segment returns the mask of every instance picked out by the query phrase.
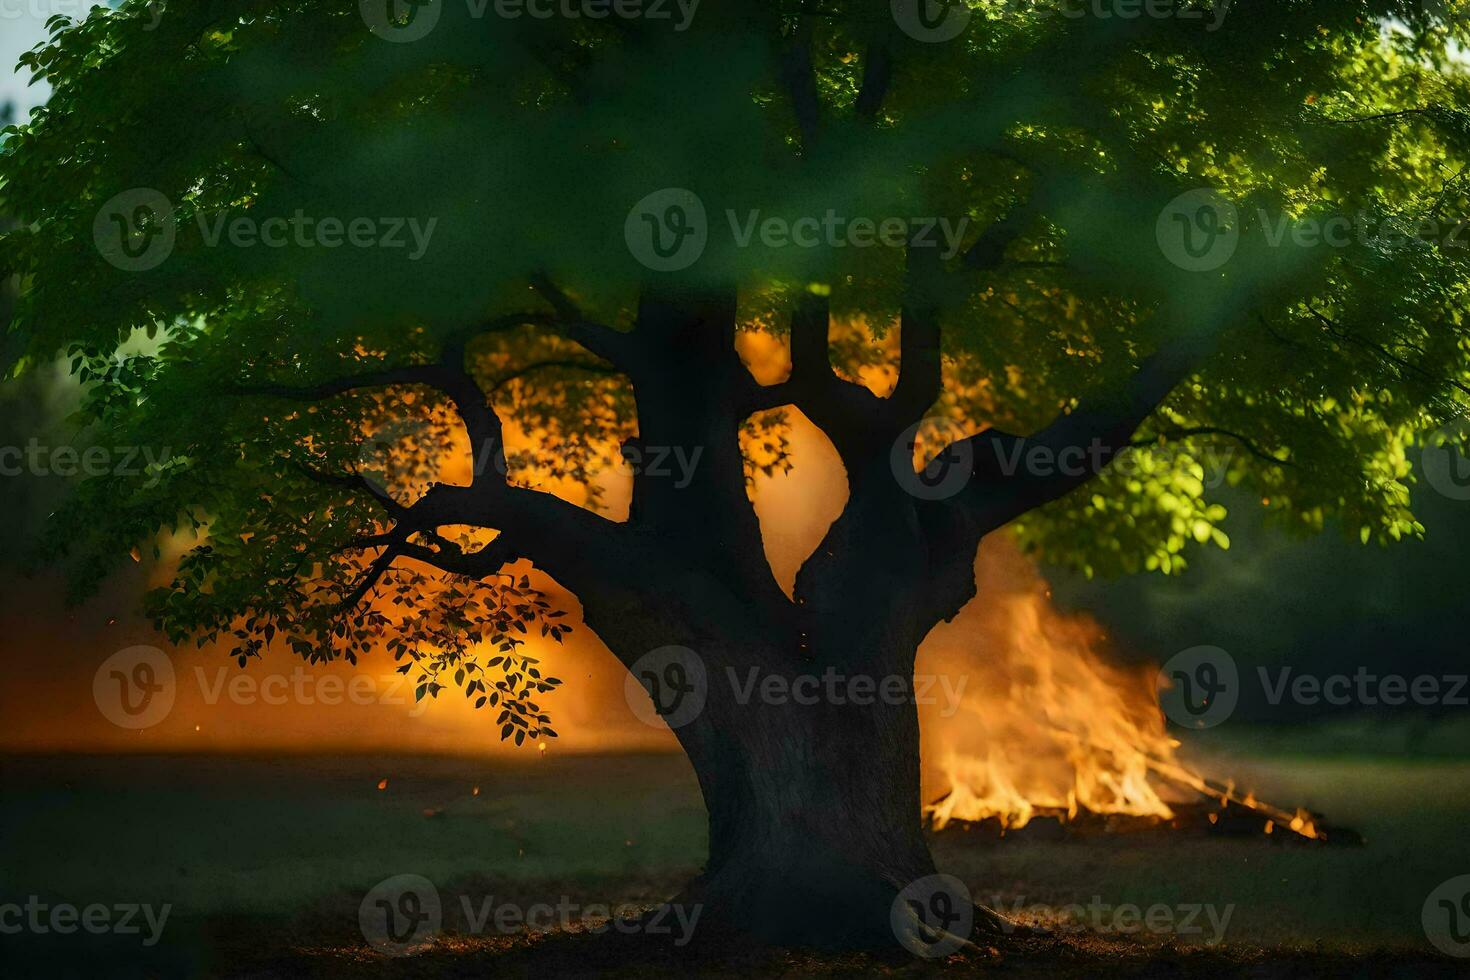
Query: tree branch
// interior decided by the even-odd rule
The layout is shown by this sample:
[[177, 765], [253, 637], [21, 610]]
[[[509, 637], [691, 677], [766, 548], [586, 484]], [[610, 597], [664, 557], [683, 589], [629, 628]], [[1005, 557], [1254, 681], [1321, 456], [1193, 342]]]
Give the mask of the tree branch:
[[1196, 426], [1165, 429], [1160, 431], [1157, 436], [1150, 438], [1136, 439], [1130, 444], [1134, 448], [1153, 448], [1163, 439], [1186, 439], [1193, 436], [1215, 435], [1231, 439], [1239, 443], [1253, 456], [1272, 465], [1293, 468], [1296, 464], [1289, 459], [1279, 457], [1264, 450], [1248, 437], [1234, 431], [1214, 426]]
[[640, 360], [638, 346], [634, 337], [586, 318], [579, 306], [544, 273], [536, 273], [531, 278], [531, 286], [556, 310], [557, 318], [551, 320], [548, 326], [559, 335], [580, 345], [595, 355], [628, 372], [637, 367]]
[[942, 383], [942, 333], [935, 291], [942, 271], [936, 248], [912, 248], [908, 250], [908, 280], [905, 299], [901, 314], [900, 337], [901, 362], [899, 379], [889, 400], [889, 412], [896, 422], [905, 427], [919, 419], [939, 399]]
[[1192, 374], [1214, 348], [1215, 333], [1203, 332], [1172, 341], [1144, 360], [1127, 381], [1117, 388], [1083, 400], [1074, 411], [1063, 415], [1032, 437], [1020, 437], [991, 429], [955, 445], [972, 454], [973, 474], [967, 491], [959, 498], [974, 511], [985, 531], [996, 529], [1027, 512], [1063, 496], [1099, 475], [1121, 452], [1131, 447], [1134, 434], [1179, 383]]
[[860, 117], [869, 121], [875, 120], [886, 98], [893, 74], [893, 61], [890, 40], [889, 22], [885, 18], [884, 27], [869, 45], [864, 58], [864, 72], [855, 104], [855, 110]]
[[1037, 209], [1034, 203], [1028, 202], [1013, 207], [1006, 216], [988, 227], [964, 253], [960, 262], [968, 269], [981, 272], [998, 270], [1005, 265], [1005, 254], [1011, 245], [1020, 238], [1035, 217]]
[[754, 389], [748, 407], [750, 411], [766, 410], [793, 403], [832, 440], [852, 476], [860, 458], [882, 441], [873, 424], [881, 417], [883, 401], [865, 387], [838, 377], [832, 368], [829, 350], [830, 315], [828, 298], [804, 291], [797, 300], [791, 318], [790, 341], [792, 368], [787, 381]]
[[294, 463], [295, 468], [311, 481], [324, 485], [367, 493], [386, 510], [393, 514], [401, 514], [405, 508], [393, 498], [374, 485], [360, 474], [355, 473], [343, 475], [325, 473], [301, 463]]
[[782, 56], [780, 73], [788, 92], [801, 136], [802, 147], [809, 154], [815, 147], [818, 136], [821, 112], [811, 52], [811, 28], [804, 22], [797, 29], [795, 37], [790, 40]]
[[512, 382], [523, 379], [529, 375], [542, 370], [557, 369], [573, 370], [601, 376], [610, 376], [622, 374], [619, 369], [605, 364], [573, 359], [550, 359], [527, 364], [496, 379], [490, 386], [487, 393], [492, 398]]

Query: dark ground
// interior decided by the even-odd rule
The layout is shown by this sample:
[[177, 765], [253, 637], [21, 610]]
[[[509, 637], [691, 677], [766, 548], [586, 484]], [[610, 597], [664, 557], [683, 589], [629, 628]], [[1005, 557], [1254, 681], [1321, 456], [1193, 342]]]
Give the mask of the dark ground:
[[[837, 957], [692, 944], [680, 949], [647, 937], [560, 931], [552, 934], [473, 932], [459, 900], [651, 906], [696, 872], [703, 850], [703, 813], [692, 775], [681, 757], [556, 758], [516, 763], [467, 758], [11, 757], [0, 759], [1, 904], [37, 895], [49, 903], [143, 902], [173, 907], [159, 944], [143, 949], [139, 937], [0, 935], [0, 975], [299, 976], [712, 976], [987, 975], [1025, 977], [1144, 976], [1470, 976], [1470, 962], [1435, 954], [1419, 921], [1424, 899], [1441, 880], [1470, 872], [1470, 767], [1459, 759], [1257, 757], [1233, 762], [1231, 772], [1281, 804], [1306, 804], [1366, 834], [1362, 848], [1294, 846], [1277, 840], [1130, 839], [987, 842], [947, 835], [935, 845], [940, 867], [964, 880], [976, 899], [1057, 926], [1061, 907], [1075, 904], [1210, 905], [1232, 915], [1220, 943], [1169, 933], [1127, 936], [1065, 929], [1057, 939], [1004, 939], [995, 948], [930, 962], [907, 958]], [[402, 958], [384, 957], [364, 943], [356, 912], [368, 887], [404, 872], [433, 880], [443, 898], [445, 931], [427, 950]]]

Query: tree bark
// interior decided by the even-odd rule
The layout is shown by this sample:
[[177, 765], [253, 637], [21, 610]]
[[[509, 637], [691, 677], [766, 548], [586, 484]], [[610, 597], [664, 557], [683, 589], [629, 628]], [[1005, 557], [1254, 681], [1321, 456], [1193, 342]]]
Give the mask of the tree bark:
[[699, 717], [676, 731], [696, 771], [709, 815], [709, 857], [704, 874], [674, 901], [702, 904], [701, 923], [711, 934], [739, 935], [764, 943], [850, 949], [897, 946], [890, 918], [894, 900], [905, 886], [936, 871], [921, 829], [919, 723], [912, 695], [913, 650], [870, 658], [859, 668], [810, 666], [773, 669], [723, 658], [707, 658], [708, 701]]

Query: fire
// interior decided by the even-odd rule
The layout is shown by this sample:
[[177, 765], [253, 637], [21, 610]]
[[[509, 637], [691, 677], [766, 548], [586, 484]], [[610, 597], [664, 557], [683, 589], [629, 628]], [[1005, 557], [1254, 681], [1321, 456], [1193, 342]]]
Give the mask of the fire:
[[[935, 630], [921, 649], [917, 673], [945, 676], [957, 698], [923, 706], [926, 815], [934, 827], [993, 819], [1004, 829], [1019, 829], [1041, 816], [1072, 821], [1089, 814], [1169, 821], [1185, 806], [1208, 805], [1200, 820], [1219, 825], [1244, 813], [1307, 838], [1327, 837], [1313, 813], [1275, 808], [1190, 769], [1181, 759], [1157, 706], [1152, 667], [1119, 665], [1105, 654], [1106, 638], [1096, 621], [1056, 610], [1046, 584], [1008, 536], [997, 533], [984, 542], [976, 563], [978, 597], [952, 622]], [[398, 690], [387, 658], [364, 668], [383, 673], [368, 703], [273, 704], [204, 698], [195, 676], [219, 660], [185, 659], [180, 651], [177, 705], [166, 722], [142, 732], [122, 731], [104, 720], [90, 699], [93, 661], [26, 680], [43, 686], [43, 695], [13, 699], [21, 716], [0, 737], [5, 748], [85, 751], [134, 750], [272, 751], [371, 751], [522, 754], [496, 740], [493, 728], [462, 698], [420, 705]], [[797, 411], [790, 412], [792, 471], [757, 475], [751, 490], [773, 572], [789, 595], [801, 565], [842, 510], [846, 497], [845, 475], [831, 443]], [[678, 751], [671, 733], [645, 725], [625, 710], [623, 668], [585, 627], [559, 645], [531, 640], [537, 657], [576, 679], [548, 705], [557, 719], [562, 753]], [[781, 380], [788, 366], [784, 344], [767, 334], [742, 333], [740, 353], [762, 384]], [[88, 650], [121, 646], [112, 629], [104, 640], [58, 610], [45, 620], [61, 624], [67, 643]], [[628, 512], [630, 480], [609, 471], [602, 494], [610, 516], [622, 520]], [[164, 541], [164, 560], [151, 570], [153, 585], [168, 580], [171, 559], [196, 542], [179, 538]], [[881, 363], [856, 372], [875, 392], [886, 394], [897, 372]], [[448, 482], [468, 483], [467, 446], [435, 473]], [[106, 626], [125, 624], [137, 642], [167, 645], [134, 620], [111, 616]], [[344, 686], [360, 669], [337, 662], [309, 668], [314, 675], [340, 675]], [[585, 492], [548, 477], [536, 485], [581, 502]], [[299, 670], [296, 660], [279, 652], [256, 672]], [[535, 444], [531, 435], [508, 425], [507, 440], [511, 450]], [[12, 637], [34, 633], [34, 609], [23, 621], [8, 621]], [[565, 608], [576, 609], [575, 597], [539, 580]], [[889, 363], [897, 360], [894, 333], [882, 341]], [[546, 742], [537, 743], [536, 756], [549, 755]]]
[[934, 673], [966, 680], [958, 704], [932, 704], [925, 709], [926, 772], [931, 790], [926, 815], [937, 830], [954, 821], [973, 822], [994, 819], [1002, 829], [1020, 829], [1041, 815], [1072, 822], [1082, 813], [1173, 821], [1180, 806], [1208, 800], [1222, 808], [1243, 809], [1310, 839], [1322, 837], [1309, 811], [1288, 812], [1236, 792], [1233, 785], [1215, 783], [1183, 763], [1156, 701], [1154, 667], [1118, 665], [1104, 655], [1106, 636], [1090, 616], [1063, 613], [1053, 606], [1046, 584], [1009, 538], [994, 536], [984, 544], [976, 568], [980, 596], [954, 622], [935, 631], [920, 654], [919, 674]]
[[1169, 737], [1154, 699], [1152, 671], [1115, 666], [1098, 655], [1104, 635], [1096, 623], [1084, 616], [1068, 616], [1053, 609], [1045, 584], [1007, 538], [987, 541], [977, 566], [979, 597], [957, 620], [931, 637], [918, 669], [968, 678], [960, 703], [929, 712], [926, 740], [949, 792], [930, 811], [936, 828], [954, 820], [978, 821], [993, 816], [1008, 828], [1024, 827], [1039, 810], [1075, 816], [1080, 811], [1171, 818], [1172, 810], [1150, 778], [1151, 760], [1174, 763], [1178, 743]]

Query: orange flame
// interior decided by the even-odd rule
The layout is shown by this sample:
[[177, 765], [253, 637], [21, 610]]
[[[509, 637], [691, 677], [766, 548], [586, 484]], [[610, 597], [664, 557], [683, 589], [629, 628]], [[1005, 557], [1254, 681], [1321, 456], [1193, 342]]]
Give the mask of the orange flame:
[[1244, 808], [1307, 838], [1321, 837], [1310, 812], [1287, 812], [1207, 779], [1182, 762], [1156, 700], [1154, 666], [1121, 667], [1104, 657], [1105, 633], [1090, 616], [1062, 613], [1051, 604], [1048, 586], [1009, 538], [993, 535], [982, 547], [976, 568], [979, 597], [952, 623], [933, 632], [922, 651], [918, 671], [966, 681], [958, 704], [933, 703], [925, 709], [926, 774], [930, 783], [926, 813], [937, 830], [954, 821], [976, 822], [992, 818], [1009, 830], [1024, 827], [1040, 813], [1071, 821], [1080, 813], [1173, 819], [1176, 805], [1205, 797], [1225, 806]]

